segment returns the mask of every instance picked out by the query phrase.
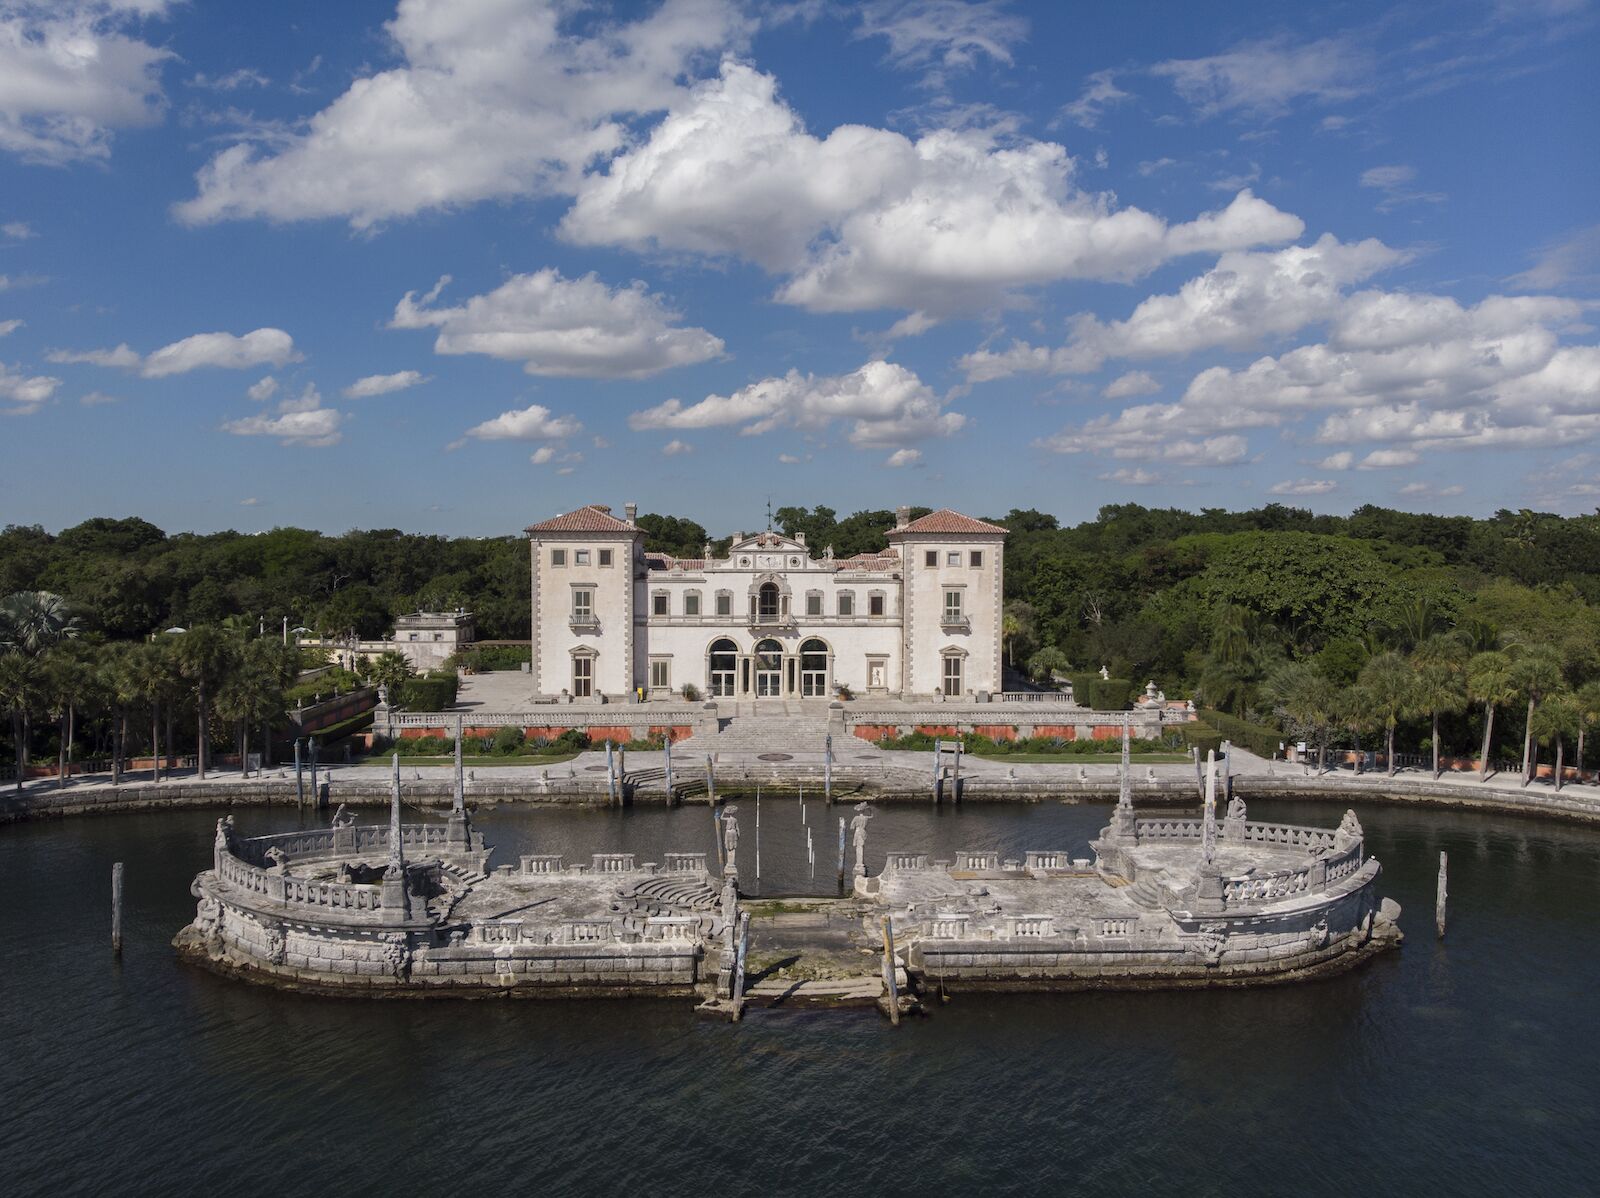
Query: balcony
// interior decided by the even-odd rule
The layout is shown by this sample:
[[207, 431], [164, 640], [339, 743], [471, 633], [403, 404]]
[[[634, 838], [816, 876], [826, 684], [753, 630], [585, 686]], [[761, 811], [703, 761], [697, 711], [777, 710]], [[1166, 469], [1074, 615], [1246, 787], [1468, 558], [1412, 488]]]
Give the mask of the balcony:
[[940, 621], [941, 628], [948, 630], [955, 630], [966, 631], [970, 630], [971, 623], [970, 619], [966, 614], [955, 611], [946, 610], [942, 613]]
[[597, 617], [592, 613], [581, 613], [573, 612], [569, 618], [569, 626], [573, 632], [586, 633], [598, 633], [600, 629], [600, 623]]
[[772, 611], [764, 612], [756, 611], [750, 613], [748, 619], [748, 625], [752, 630], [767, 629], [793, 629], [796, 625], [796, 620], [791, 614]]

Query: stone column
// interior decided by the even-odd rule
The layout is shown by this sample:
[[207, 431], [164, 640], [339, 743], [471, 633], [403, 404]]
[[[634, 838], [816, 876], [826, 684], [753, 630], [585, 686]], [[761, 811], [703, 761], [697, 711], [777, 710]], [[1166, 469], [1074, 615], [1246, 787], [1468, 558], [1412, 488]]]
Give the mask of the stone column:
[[389, 862], [382, 879], [381, 898], [386, 922], [405, 922], [409, 919], [410, 908], [402, 840], [399, 753], [393, 755], [391, 791], [391, 805], [389, 835]]
[[1114, 834], [1118, 839], [1136, 840], [1136, 823], [1131, 797], [1130, 722], [1125, 718], [1122, 729], [1120, 766], [1119, 773], [1119, 796], [1112, 826]]

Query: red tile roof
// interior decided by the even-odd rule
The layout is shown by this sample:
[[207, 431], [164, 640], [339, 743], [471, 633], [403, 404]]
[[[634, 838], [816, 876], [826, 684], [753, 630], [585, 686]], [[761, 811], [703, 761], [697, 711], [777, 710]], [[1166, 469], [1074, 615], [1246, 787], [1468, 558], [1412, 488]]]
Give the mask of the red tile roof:
[[637, 531], [632, 525], [611, 515], [607, 505], [593, 504], [528, 527], [526, 532], [628, 532]]
[[969, 517], [949, 509], [940, 509], [911, 522], [904, 527], [890, 530], [886, 535], [891, 538], [907, 534], [1007, 534], [1009, 530], [997, 525]]

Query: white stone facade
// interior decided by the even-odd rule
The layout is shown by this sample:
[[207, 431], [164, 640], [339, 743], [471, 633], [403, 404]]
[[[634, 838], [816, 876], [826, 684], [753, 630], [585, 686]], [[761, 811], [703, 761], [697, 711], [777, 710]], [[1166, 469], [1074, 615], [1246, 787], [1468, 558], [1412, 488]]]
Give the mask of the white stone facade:
[[530, 527], [534, 696], [545, 700], [589, 702], [682, 698], [686, 684], [705, 699], [799, 698], [829, 701], [846, 688], [853, 696], [970, 700], [1000, 689], [1004, 529], [944, 510], [911, 522], [902, 508], [885, 553], [844, 558], [774, 531], [736, 535], [726, 556], [679, 559], [646, 552], [631, 503], [622, 519], [597, 504]]

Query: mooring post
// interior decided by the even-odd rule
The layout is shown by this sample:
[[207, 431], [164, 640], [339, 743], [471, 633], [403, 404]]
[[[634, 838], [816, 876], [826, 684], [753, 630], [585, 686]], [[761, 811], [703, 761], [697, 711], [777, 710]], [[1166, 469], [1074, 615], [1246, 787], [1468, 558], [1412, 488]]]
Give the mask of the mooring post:
[[708, 797], [708, 804], [714, 808], [716, 800], [715, 791], [714, 766], [712, 756], [707, 753], [705, 766]]
[[308, 737], [310, 782], [313, 805], [317, 803], [319, 795], [317, 773], [318, 759], [316, 737]]
[[961, 759], [964, 742], [959, 740], [955, 742], [954, 761], [954, 773], [952, 783], [952, 801], [959, 803], [961, 798]]
[[454, 745], [454, 766], [453, 811], [460, 812], [464, 810], [463, 734], [464, 730], [462, 717], [457, 715]]
[[846, 851], [846, 825], [844, 817], [838, 817], [838, 875], [837, 879], [838, 891], [842, 896], [844, 890]]
[[114, 955], [120, 956], [122, 949], [122, 903], [124, 866], [122, 862], [114, 862], [112, 872], [112, 947]]
[[736, 951], [732, 1005], [732, 1020], [737, 1023], [742, 1016], [750, 917], [748, 911], [740, 911], [739, 916], [738, 946]]
[[758, 884], [761, 876], [761, 795], [759, 785], [756, 790], [755, 804], [756, 808], [755, 823], [755, 876]]
[[933, 755], [932, 800], [936, 807], [940, 800], [940, 776], [941, 762], [942, 740], [936, 737]]
[[825, 802], [831, 805], [832, 800], [831, 789], [831, 780], [832, 750], [833, 739], [830, 731], [825, 738], [825, 755], [824, 768]]
[[723, 876], [726, 866], [722, 833], [718, 810], [714, 802], [707, 806], [713, 820], [713, 835], [718, 863], [718, 875]]
[[1232, 781], [1231, 759], [1232, 745], [1231, 740], [1225, 740], [1223, 744], [1223, 793], [1222, 797], [1224, 805], [1231, 801], [1232, 795], [1231, 789]]
[[815, 854], [811, 828], [807, 825], [806, 834], [808, 861], [811, 879], [815, 880]]
[[297, 737], [294, 742], [294, 756], [297, 802], [297, 807], [304, 807], [304, 790], [301, 753], [301, 739]]
[[606, 762], [608, 777], [608, 794], [610, 805], [617, 806], [617, 788], [616, 769], [612, 741], [607, 739], [605, 743], [606, 747]]
[[1205, 783], [1198, 745], [1190, 747], [1194, 762], [1197, 785], [1197, 796], [1203, 803], [1205, 790]]
[[891, 917], [886, 915], [882, 919], [883, 959], [883, 972], [885, 991], [887, 997], [889, 1018], [892, 1024], [898, 1026], [900, 1018], [895, 968], [894, 946]]
[[669, 735], [665, 741], [665, 777], [667, 796], [667, 804], [669, 808], [676, 805], [676, 800], [673, 776], [672, 754], [671, 749], [672, 743]]
[[1441, 850], [1437, 880], [1436, 903], [1436, 930], [1438, 938], [1444, 938], [1446, 929], [1447, 877], [1447, 853]]

